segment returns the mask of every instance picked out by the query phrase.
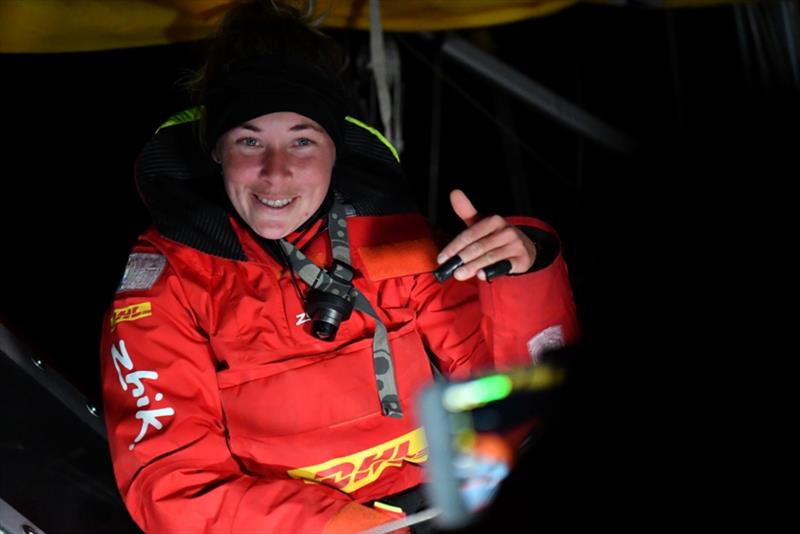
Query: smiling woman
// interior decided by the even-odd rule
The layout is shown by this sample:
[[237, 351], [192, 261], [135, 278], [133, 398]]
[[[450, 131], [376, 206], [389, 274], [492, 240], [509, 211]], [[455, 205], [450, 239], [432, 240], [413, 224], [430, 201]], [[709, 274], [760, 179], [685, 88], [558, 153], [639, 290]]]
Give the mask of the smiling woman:
[[[148, 532], [357, 532], [388, 522], [401, 513], [414, 513], [427, 506], [421, 490], [428, 450], [415, 408], [416, 394], [433, 380], [432, 366], [444, 376], [458, 378], [493, 368], [527, 364], [539, 358], [543, 347], [573, 342], [577, 335], [575, 312], [565, 266], [549, 226], [532, 218], [480, 217], [463, 192], [452, 194], [453, 209], [470, 227], [440, 250], [424, 218], [393, 194], [402, 176], [394, 151], [358, 121], [347, 117], [346, 92], [339, 78], [342, 55], [293, 8], [267, 1], [239, 3], [227, 14], [193, 87], [201, 112], [182, 113], [165, 123], [142, 151], [137, 164], [137, 185], [154, 221], [134, 247], [104, 324], [101, 353], [106, 422], [118, 487], [134, 520]], [[451, 279], [434, 278], [438, 255], [441, 262], [458, 257], [461, 265]], [[516, 274], [487, 283], [492, 266], [499, 262]]]

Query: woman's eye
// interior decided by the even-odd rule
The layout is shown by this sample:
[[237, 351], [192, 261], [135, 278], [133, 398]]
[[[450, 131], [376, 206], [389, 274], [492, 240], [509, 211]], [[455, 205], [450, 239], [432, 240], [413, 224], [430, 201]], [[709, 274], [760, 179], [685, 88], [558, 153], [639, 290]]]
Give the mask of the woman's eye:
[[299, 146], [303, 147], [312, 145], [313, 143], [310, 139], [306, 138], [300, 138], [296, 140], [297, 147], [298, 146]]
[[257, 147], [258, 145], [258, 140], [254, 138], [250, 137], [241, 138], [238, 142], [243, 145], [249, 147]]

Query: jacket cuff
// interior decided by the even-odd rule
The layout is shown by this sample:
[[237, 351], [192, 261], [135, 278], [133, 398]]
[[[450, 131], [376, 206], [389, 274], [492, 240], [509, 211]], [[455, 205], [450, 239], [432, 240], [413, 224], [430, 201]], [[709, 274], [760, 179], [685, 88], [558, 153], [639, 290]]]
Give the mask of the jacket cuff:
[[560, 242], [556, 236], [546, 231], [536, 227], [531, 226], [517, 225], [516, 227], [526, 235], [534, 244], [537, 250], [537, 254], [533, 265], [524, 273], [513, 273], [516, 274], [527, 274], [541, 270], [551, 265], [555, 260], [560, 252]]

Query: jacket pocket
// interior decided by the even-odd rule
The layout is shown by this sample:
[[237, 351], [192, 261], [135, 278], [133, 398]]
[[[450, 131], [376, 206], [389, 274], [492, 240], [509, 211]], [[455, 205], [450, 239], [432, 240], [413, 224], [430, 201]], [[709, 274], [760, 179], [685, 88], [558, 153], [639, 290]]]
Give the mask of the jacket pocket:
[[[217, 374], [220, 392], [231, 435], [256, 439], [267, 436], [280, 436], [312, 431], [318, 429], [353, 424], [369, 416], [381, 413], [372, 355], [372, 338], [365, 338], [330, 352], [295, 356], [285, 359], [239, 369], [231, 369]], [[389, 335], [399, 395], [406, 414], [412, 410], [413, 397], [421, 386], [432, 379], [428, 358], [412, 321]]]

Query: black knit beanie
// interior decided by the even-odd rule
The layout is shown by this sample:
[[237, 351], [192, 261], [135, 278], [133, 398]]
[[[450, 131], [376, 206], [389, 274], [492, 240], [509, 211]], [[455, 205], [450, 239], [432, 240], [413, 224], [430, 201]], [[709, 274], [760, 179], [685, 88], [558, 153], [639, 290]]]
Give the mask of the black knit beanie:
[[206, 144], [212, 149], [220, 137], [229, 130], [255, 117], [274, 112], [294, 112], [312, 119], [323, 127], [338, 149], [343, 141], [343, 133], [345, 124], [346, 102], [344, 87], [335, 74], [320, 67], [300, 62], [291, 62], [278, 57], [264, 56], [231, 66], [223, 76], [219, 76], [205, 88]]

